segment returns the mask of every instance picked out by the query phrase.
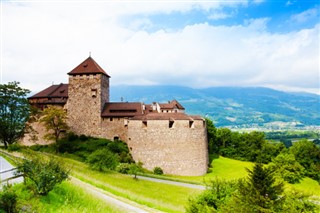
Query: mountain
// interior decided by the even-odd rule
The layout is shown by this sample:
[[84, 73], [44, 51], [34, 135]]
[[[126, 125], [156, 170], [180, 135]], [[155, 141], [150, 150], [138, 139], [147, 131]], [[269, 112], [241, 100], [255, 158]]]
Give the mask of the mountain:
[[111, 101], [135, 101], [147, 103], [158, 102], [166, 102], [169, 100], [176, 99], [186, 108], [186, 112], [192, 114], [198, 114], [209, 117], [215, 122], [216, 126], [236, 126], [240, 127], [261, 126], [277, 122], [280, 123], [293, 123], [300, 126], [320, 125], [320, 95], [301, 93], [288, 93], [267, 88], [259, 87], [215, 87], [203, 89], [196, 89], [178, 86], [111, 86]]

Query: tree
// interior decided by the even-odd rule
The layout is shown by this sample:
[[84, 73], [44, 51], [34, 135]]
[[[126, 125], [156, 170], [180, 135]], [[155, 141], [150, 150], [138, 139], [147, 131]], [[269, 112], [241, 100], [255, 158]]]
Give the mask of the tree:
[[248, 170], [249, 176], [247, 180], [239, 181], [238, 194], [236, 197], [237, 200], [240, 204], [240, 208], [248, 212], [271, 212], [280, 206], [282, 201], [280, 197], [284, 190], [284, 186], [282, 182], [281, 183], [277, 183], [273, 173], [269, 168], [264, 168], [262, 164], [255, 164], [253, 170]]
[[272, 159], [272, 162], [268, 165], [271, 170], [274, 171], [276, 175], [281, 177], [282, 178], [286, 181], [293, 184], [294, 183], [299, 183], [299, 182], [303, 177], [304, 168], [297, 162], [293, 154], [287, 153], [280, 153], [276, 158]]
[[0, 140], [4, 145], [6, 149], [9, 144], [13, 144], [15, 142], [24, 135], [25, 130], [26, 126], [26, 122], [28, 121], [30, 108], [26, 95], [30, 92], [28, 89], [24, 89], [20, 87], [18, 82], [10, 82], [7, 84], [0, 84]]
[[49, 160], [43, 159], [39, 157], [32, 157], [31, 160], [25, 159], [18, 165], [18, 172], [23, 174], [26, 179], [31, 181], [36, 191], [40, 195], [47, 195], [54, 187], [56, 185], [60, 183], [68, 178], [69, 171], [62, 167], [60, 162], [56, 159], [50, 158]]
[[207, 133], [207, 137], [208, 143], [209, 154], [218, 154], [219, 150], [219, 147], [217, 143], [216, 142], [216, 128], [213, 123], [211, 119], [206, 118], [205, 120], [206, 120]]
[[289, 151], [294, 155], [296, 160], [305, 168], [306, 176], [310, 177], [316, 180], [320, 183], [320, 148], [316, 146], [313, 142], [306, 140], [301, 140], [297, 142], [296, 142], [290, 147]]
[[58, 107], [52, 106], [47, 107], [49, 108], [44, 109], [43, 113], [43, 117], [41, 117], [40, 122], [44, 123], [44, 125], [48, 133], [44, 136], [46, 140], [47, 139], [50, 140], [54, 140], [56, 143], [60, 137], [61, 133], [64, 132], [69, 129], [67, 123], [66, 124], [67, 116], [67, 112], [63, 109]]
[[142, 168], [143, 163], [141, 162], [137, 162], [139, 163], [130, 164], [129, 171], [128, 173], [134, 175], [133, 179], [134, 177], [134, 179], [138, 179], [137, 176], [140, 171], [141, 173], [143, 169]]

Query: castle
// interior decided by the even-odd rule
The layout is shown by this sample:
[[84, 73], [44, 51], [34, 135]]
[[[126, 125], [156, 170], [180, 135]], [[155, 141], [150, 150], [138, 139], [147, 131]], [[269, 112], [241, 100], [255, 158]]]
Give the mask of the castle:
[[73, 133], [116, 140], [121, 140], [127, 143], [133, 158], [136, 162], [141, 161], [146, 169], [153, 170], [154, 167], [161, 167], [166, 174], [170, 174], [188, 176], [198, 176], [206, 173], [208, 165], [208, 157], [206, 127], [205, 120], [199, 116], [193, 116], [185, 114], [184, 108], [178, 101], [174, 100], [167, 103], [157, 103], [147, 104], [136, 102], [109, 102], [109, 81], [110, 77], [90, 56], [80, 64], [68, 73], [69, 77], [69, 84], [65, 84], [53, 85], [34, 95], [28, 98], [30, 104], [38, 108], [42, 109], [49, 105], [60, 106], [67, 110], [69, 127]]

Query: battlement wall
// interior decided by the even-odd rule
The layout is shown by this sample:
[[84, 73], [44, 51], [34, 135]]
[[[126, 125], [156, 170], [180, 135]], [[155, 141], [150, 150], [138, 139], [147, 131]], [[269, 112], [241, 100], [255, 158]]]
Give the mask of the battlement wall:
[[208, 162], [207, 139], [205, 122], [201, 120], [194, 120], [191, 126], [189, 120], [177, 120], [171, 125], [169, 120], [150, 120], [146, 121], [136, 120], [130, 120], [128, 127], [128, 139], [127, 143], [135, 161], [141, 161], [146, 169], [153, 170], [154, 167], [161, 167], [166, 174], [170, 174], [188, 176], [199, 176], [205, 174], [208, 168]]

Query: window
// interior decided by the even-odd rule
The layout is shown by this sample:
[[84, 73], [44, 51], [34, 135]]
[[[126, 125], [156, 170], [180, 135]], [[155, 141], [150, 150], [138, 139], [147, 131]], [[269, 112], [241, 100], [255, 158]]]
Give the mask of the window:
[[174, 124], [174, 121], [169, 121], [169, 128], [173, 128]]
[[189, 128], [194, 128], [194, 121], [189, 121]]
[[91, 89], [91, 93], [93, 98], [97, 97], [97, 89]]
[[119, 136], [114, 136], [114, 140], [113, 138], [114, 141], [119, 141]]
[[147, 121], [142, 121], [142, 126], [143, 128], [147, 128]]

